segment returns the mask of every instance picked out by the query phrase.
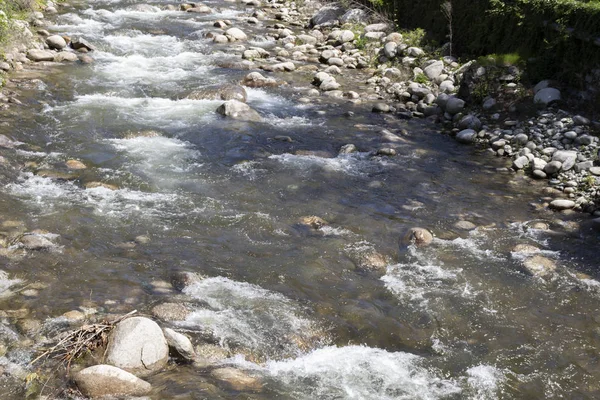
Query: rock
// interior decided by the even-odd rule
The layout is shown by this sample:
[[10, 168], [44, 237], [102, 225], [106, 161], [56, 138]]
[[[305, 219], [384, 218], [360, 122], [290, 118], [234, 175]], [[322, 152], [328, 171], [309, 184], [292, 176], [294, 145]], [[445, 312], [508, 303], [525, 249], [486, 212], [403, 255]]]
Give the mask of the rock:
[[529, 158], [525, 156], [520, 156], [513, 161], [513, 167], [518, 170], [521, 169], [523, 169], [529, 165]]
[[482, 106], [484, 110], [490, 110], [495, 107], [497, 103], [495, 99], [490, 97], [491, 98], [487, 98], [483, 103], [483, 106]]
[[539, 90], [534, 97], [534, 103], [539, 104], [547, 105], [555, 101], [559, 101], [561, 98], [561, 94], [559, 90], [554, 88], [548, 88], [550, 87]]
[[546, 174], [551, 175], [558, 173], [561, 169], [562, 167], [562, 163], [558, 161], [551, 161], [544, 166], [543, 170]]
[[299, 220], [299, 224], [307, 226], [313, 229], [318, 229], [324, 226], [328, 225], [328, 222], [321, 218], [316, 216], [304, 216], [306, 217], [301, 217]]
[[290, 72], [295, 70], [296, 68], [294, 63], [292, 62], [284, 62], [275, 64], [269, 65], [270, 64], [265, 65], [262, 65], [261, 68], [266, 71], [275, 72]]
[[398, 45], [396, 42], [390, 41], [384, 45], [383, 52], [386, 57], [390, 59], [392, 59], [396, 56], [397, 52]]
[[63, 48], [67, 47], [67, 43], [63, 37], [59, 35], [51, 35], [46, 38], [46, 43], [51, 49], [60, 50], [65, 49]]
[[80, 59], [79, 58], [75, 53], [68, 51], [61, 51], [55, 56], [53, 61], [58, 62], [74, 62]]
[[353, 41], [355, 38], [355, 36], [353, 32], [349, 30], [343, 30], [337, 40], [339, 44], [342, 44]]
[[84, 187], [87, 189], [102, 188], [110, 190], [119, 190], [118, 186], [111, 184], [106, 183], [104, 182], [93, 181], [85, 183]]
[[388, 104], [379, 102], [381, 103], [375, 103], [372, 109], [372, 112], [379, 113], [386, 113], [390, 112], [390, 107]]
[[436, 79], [441, 75], [443, 71], [444, 65], [443, 61], [439, 60], [437, 60], [429, 65], [423, 69], [423, 73], [428, 77], [428, 79], [432, 81]]
[[314, 37], [314, 36], [303, 34], [297, 36], [297, 40], [302, 44], [315, 45], [317, 44], [317, 38]]
[[406, 246], [413, 245], [419, 247], [423, 247], [427, 246], [431, 244], [433, 240], [433, 236], [430, 231], [426, 229], [418, 227], [413, 227], [408, 230], [406, 234], [402, 238], [400, 243]]
[[194, 347], [189, 339], [184, 335], [173, 330], [169, 328], [164, 328], [163, 332], [169, 346], [178, 354], [182, 357], [187, 360], [193, 360], [195, 355]]
[[517, 244], [512, 250], [513, 253], [531, 254], [539, 252], [541, 250], [537, 247], [529, 244]]
[[455, 87], [453, 82], [449, 80], [445, 80], [440, 83], [439, 88], [440, 92], [445, 93], [451, 93], [455, 91]]
[[261, 122], [262, 118], [259, 113], [246, 104], [236, 100], [227, 101], [217, 108], [216, 112], [224, 116], [234, 119], [242, 121]]
[[461, 230], [470, 231], [475, 229], [476, 227], [476, 225], [469, 221], [464, 220], [460, 220], [462, 221], [459, 221], [454, 224], [454, 228]]
[[395, 156], [397, 153], [395, 149], [391, 148], [382, 148], [377, 151], [376, 155], [381, 156]]
[[459, 121], [458, 126], [459, 129], [470, 129], [477, 130], [477, 131], [481, 128], [482, 124], [480, 120], [476, 116], [470, 115], [466, 115]]
[[389, 263], [385, 256], [375, 251], [367, 251], [369, 252], [357, 254], [355, 257], [352, 257], [354, 262], [359, 269], [370, 271], [385, 271]]
[[44, 250], [48, 250], [56, 246], [46, 235], [33, 233], [29, 233], [22, 236], [19, 241], [24, 248], [28, 250], [38, 250], [36, 251]]
[[126, 371], [110, 365], [96, 365], [84, 369], [74, 374], [73, 379], [77, 386], [84, 396], [92, 398], [99, 398], [107, 396], [142, 396], [148, 394], [151, 390], [151, 385], [147, 382]]
[[241, 84], [248, 87], [258, 88], [263, 87], [273, 87], [281, 84], [272, 78], [267, 78], [258, 72], [252, 72], [245, 76]]
[[158, 371], [166, 366], [168, 359], [168, 347], [167, 342], [161, 329], [154, 321], [144, 317], [132, 317], [119, 322], [111, 333], [109, 339], [106, 355], [106, 359], [107, 363], [123, 369], [136, 375], [141, 377], [146, 376]]
[[465, 106], [465, 102], [463, 100], [456, 97], [449, 97], [446, 102], [445, 109], [445, 111], [452, 115], [456, 114], [460, 112], [464, 109]]
[[95, 60], [91, 57], [87, 55], [83, 54], [78, 56], [79, 60], [82, 64], [92, 64], [94, 61]]
[[551, 260], [545, 257], [539, 255], [535, 255], [535, 256], [528, 258], [523, 261], [523, 265], [526, 270], [533, 276], [542, 277], [546, 276], [551, 273], [556, 269], [556, 264]]
[[228, 29], [225, 33], [226, 35], [227, 36], [239, 41], [247, 40], [247, 36], [243, 31], [236, 27]]
[[589, 170], [590, 173], [595, 176], [600, 176], [600, 167], [591, 167]]
[[471, 129], [466, 129], [457, 133], [456, 138], [457, 141], [461, 143], [467, 144], [474, 143], [477, 136], [477, 132], [475, 130]]
[[225, 368], [219, 368], [211, 371], [211, 376], [225, 385], [229, 389], [237, 391], [258, 391], [262, 389], [262, 384], [258, 378], [251, 376], [244, 372], [234, 368], [227, 367]]
[[365, 21], [368, 17], [367, 13], [364, 9], [358, 8], [353, 8], [345, 12], [339, 19], [341, 24], [350, 23], [354, 22], [355, 23], [360, 23]]
[[578, 115], [572, 117], [573, 123], [578, 126], [587, 125], [591, 124], [590, 123], [590, 120], [582, 116]]
[[68, 160], [65, 164], [69, 169], [78, 170], [85, 169], [87, 168], [85, 164], [82, 162], [81, 161], [72, 159], [73, 160]]
[[220, 44], [224, 44], [229, 42], [229, 40], [226, 35], [222, 35], [218, 34], [220, 35], [215, 35], [213, 38], [213, 42]]
[[358, 151], [358, 148], [353, 144], [345, 144], [347, 145], [342, 146], [339, 151], [339, 154], [349, 154], [354, 153]]
[[571, 200], [561, 199], [558, 199], [551, 201], [549, 207], [555, 210], [565, 210], [574, 208], [576, 204], [575, 202]]
[[344, 8], [338, 5], [328, 5], [319, 9], [317, 13], [313, 15], [310, 21], [310, 27], [314, 26], [326, 24], [330, 24], [339, 19], [345, 12]]
[[36, 49], [32, 49], [27, 52], [27, 58], [35, 62], [48, 61], [53, 61], [56, 54], [50, 51]]
[[90, 43], [85, 40], [81, 38], [74, 38], [70, 43], [70, 45], [73, 49], [78, 50], [84, 49], [88, 51], [92, 51], [96, 49], [90, 44]]
[[222, 86], [216, 88], [214, 87], [203, 88], [195, 90], [185, 98], [195, 100], [208, 99], [235, 100], [246, 103], [247, 98], [247, 94], [245, 89], [239, 85], [230, 84]]
[[191, 314], [191, 310], [182, 304], [178, 303], [164, 303], [154, 306], [151, 311], [153, 316], [161, 320], [166, 321], [183, 321]]
[[421, 49], [417, 47], [408, 47], [405, 52], [407, 56], [412, 57], [420, 57], [424, 55], [425, 54], [424, 50]]
[[374, 23], [376, 24], [372, 24], [365, 26], [364, 31], [365, 32], [383, 32], [388, 30], [389, 29], [389, 25], [385, 23]]

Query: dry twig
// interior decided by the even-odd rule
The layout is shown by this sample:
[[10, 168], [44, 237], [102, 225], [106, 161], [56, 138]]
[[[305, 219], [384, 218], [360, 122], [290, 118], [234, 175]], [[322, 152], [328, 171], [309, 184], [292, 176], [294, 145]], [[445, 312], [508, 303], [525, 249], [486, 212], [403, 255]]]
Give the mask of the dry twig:
[[51, 357], [62, 363], [66, 363], [67, 374], [72, 362], [86, 352], [90, 352], [105, 345], [108, 339], [108, 335], [115, 325], [119, 322], [137, 312], [137, 309], [110, 322], [106, 321], [97, 324], [85, 325], [71, 332], [51, 348], [47, 350], [28, 364], [32, 365], [42, 359], [47, 359]]

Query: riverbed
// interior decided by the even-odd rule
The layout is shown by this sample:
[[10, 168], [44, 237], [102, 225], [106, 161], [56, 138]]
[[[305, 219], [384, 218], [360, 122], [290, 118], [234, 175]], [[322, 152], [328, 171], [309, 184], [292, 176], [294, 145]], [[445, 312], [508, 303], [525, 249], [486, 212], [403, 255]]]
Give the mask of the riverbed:
[[[370, 107], [324, 98], [307, 103], [298, 101], [310, 86], [310, 75], [295, 72], [271, 75], [290, 84], [272, 88], [247, 88], [248, 104], [263, 116], [264, 122], [243, 122], [224, 118], [214, 111], [223, 101], [185, 99], [193, 89], [241, 81], [248, 71], [219, 67], [241, 57], [227, 45], [216, 45], [203, 37], [216, 19], [228, 19], [251, 37], [266, 31], [267, 20], [253, 27], [243, 22], [252, 10], [237, 4], [208, 1], [214, 13], [203, 15], [163, 9], [168, 3], [151, 3], [157, 8], [140, 12], [127, 1], [93, 1], [63, 10], [50, 30], [74, 37], [82, 36], [95, 46], [93, 65], [73, 64], [21, 71], [23, 106], [4, 113], [0, 133], [24, 144], [1, 151], [8, 163], [2, 168], [0, 202], [2, 226], [6, 232], [39, 230], [56, 244], [43, 252], [26, 250], [0, 258], [0, 268], [7, 273], [4, 287], [38, 283], [38, 289], [3, 299], [2, 310], [25, 309], [42, 324], [30, 337], [48, 336], [64, 327], [61, 314], [75, 309], [101, 313], [149, 312], [162, 302], [185, 301], [195, 309], [184, 319], [168, 323], [193, 337], [194, 343], [210, 342], [230, 351], [231, 356], [222, 362], [260, 375], [266, 384], [260, 393], [229, 391], [192, 366], [178, 365], [147, 379], [155, 387], [150, 398], [415, 399], [597, 398], [600, 394], [597, 258], [597, 239], [579, 229], [578, 217], [560, 215], [534, 206], [544, 185], [507, 170], [505, 161], [439, 133], [439, 127], [427, 120], [407, 121], [372, 112]], [[558, 267], [546, 277], [531, 276], [521, 264], [526, 255], [513, 251], [516, 244], [532, 244]], [[34, 356], [33, 346], [17, 345], [27, 334], [17, 331], [15, 319], [4, 318], [8, 359], [26, 365]], [[430, 247], [406, 247], [398, 242], [406, 230], [419, 225], [437, 234]], [[179, 271], [196, 272], [205, 278], [178, 291], [167, 285]], [[376, 252], [387, 265], [375, 271], [364, 267], [361, 261]], [[315, 215], [328, 223], [316, 228], [300, 224], [300, 218]], [[75, 159], [85, 163], [86, 169], [69, 171], [64, 162]], [[396, 132], [401, 140], [387, 144], [380, 130]], [[339, 148], [352, 142], [359, 152], [338, 155]], [[376, 155], [378, 148], [394, 146], [396, 156]], [[458, 221], [473, 222], [475, 230], [456, 228]], [[23, 397], [18, 389], [7, 389], [15, 399]]]

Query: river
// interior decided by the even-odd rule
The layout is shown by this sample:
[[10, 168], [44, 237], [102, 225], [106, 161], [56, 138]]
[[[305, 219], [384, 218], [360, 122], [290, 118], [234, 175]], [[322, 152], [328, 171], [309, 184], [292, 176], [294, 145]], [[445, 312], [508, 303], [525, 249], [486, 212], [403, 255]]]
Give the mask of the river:
[[[26, 144], [1, 154], [18, 168], [2, 168], [0, 202], [2, 229], [43, 230], [57, 245], [50, 250], [0, 258], [0, 268], [8, 274], [2, 284], [37, 283], [39, 289], [2, 300], [2, 309], [26, 309], [42, 324], [36, 335], [48, 336], [61, 325], [60, 314], [75, 309], [106, 313], [149, 312], [157, 303], [183, 300], [195, 309], [186, 319], [169, 323], [192, 337], [195, 343], [207, 341], [232, 351], [225, 363], [257, 373], [266, 383], [261, 393], [233, 393], [191, 366], [181, 365], [147, 379], [155, 387], [150, 398], [206, 399], [534, 399], [545, 398], [594, 399], [600, 395], [597, 249], [596, 238], [581, 234], [571, 219], [534, 207], [544, 185], [505, 171], [506, 162], [474, 147], [460, 145], [426, 120], [402, 121], [341, 100], [297, 101], [310, 86], [310, 74], [275, 74], [291, 84], [276, 88], [248, 89], [248, 103], [266, 119], [261, 124], [229, 120], [214, 112], [223, 101], [184, 99], [192, 89], [239, 81], [249, 72], [218, 66], [238, 58], [240, 53], [202, 38], [216, 19], [228, 19], [251, 37], [266, 32], [267, 21], [253, 27], [244, 22], [249, 10], [238, 4], [207, 1], [216, 12], [208, 15], [163, 10], [166, 3], [152, 3], [155, 8], [137, 12], [132, 1], [91, 1], [64, 10], [50, 30], [87, 39], [96, 47], [93, 64], [53, 67], [50, 74], [31, 68], [21, 73], [24, 106], [3, 115], [0, 133]], [[533, 244], [558, 267], [545, 278], [529, 276], [521, 265], [523, 255], [512, 251], [516, 244]], [[438, 235], [430, 247], [400, 249], [398, 240], [412, 226], [426, 227]], [[389, 157], [368, 153], [382, 147], [381, 128], [408, 132], [396, 146], [397, 156]], [[26, 364], [34, 353], [8, 333], [2, 335], [10, 360]], [[179, 271], [197, 272], [206, 278], [177, 292], [164, 285]], [[388, 261], [383, 271], [365, 271], [356, 264], [375, 250]], [[323, 218], [329, 224], [313, 230], [298, 223], [300, 218], [313, 215]], [[69, 159], [81, 160], [88, 168], [73, 172], [63, 165]], [[478, 228], [467, 232], [453, 227], [460, 220], [472, 221]], [[360, 152], [337, 155], [341, 146], [353, 142]], [[75, 176], [66, 180], [38, 173], [43, 169]], [[8, 398], [22, 398], [22, 393], [6, 384]], [[15, 333], [14, 319], [3, 319], [4, 330]], [[533, 222], [547, 222], [550, 230], [531, 229]], [[85, 188], [91, 181], [114, 185]]]

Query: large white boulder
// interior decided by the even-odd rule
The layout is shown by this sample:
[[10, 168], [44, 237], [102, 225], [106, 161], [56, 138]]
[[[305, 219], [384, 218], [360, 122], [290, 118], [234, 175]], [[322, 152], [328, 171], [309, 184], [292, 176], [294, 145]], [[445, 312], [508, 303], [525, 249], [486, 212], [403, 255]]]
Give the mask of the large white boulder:
[[138, 376], [147, 376], [161, 369], [167, 364], [168, 358], [168, 345], [161, 328], [153, 321], [144, 317], [132, 317], [119, 322], [110, 335], [106, 359], [107, 363], [123, 369]]
[[126, 371], [110, 365], [96, 365], [84, 369], [74, 374], [73, 379], [79, 389], [86, 397], [95, 398], [100, 398], [108, 396], [142, 396], [148, 394], [151, 389], [151, 384]]

